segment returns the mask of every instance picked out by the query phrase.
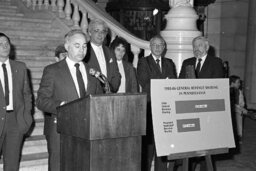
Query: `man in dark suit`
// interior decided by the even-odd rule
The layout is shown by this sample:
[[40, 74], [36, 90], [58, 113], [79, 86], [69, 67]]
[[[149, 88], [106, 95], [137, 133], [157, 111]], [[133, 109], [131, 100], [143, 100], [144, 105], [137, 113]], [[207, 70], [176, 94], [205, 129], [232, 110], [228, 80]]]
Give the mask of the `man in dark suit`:
[[0, 150], [2, 150], [4, 167], [5, 171], [19, 171], [19, 163], [21, 148], [22, 143], [24, 135], [27, 132], [31, 125], [32, 121], [31, 108], [32, 110], [32, 96], [27, 73], [27, 69], [24, 63], [15, 61], [9, 59], [10, 51], [10, 41], [8, 37], [4, 34], [0, 32], [0, 81], [0, 134]]
[[154, 142], [153, 129], [152, 121], [150, 93], [150, 79], [169, 79], [176, 78], [176, 71], [175, 66], [172, 60], [164, 57], [163, 54], [165, 47], [165, 42], [163, 38], [159, 36], [154, 36], [150, 41], [151, 55], [141, 58], [138, 63], [137, 74], [139, 84], [142, 88], [142, 92], [146, 92], [147, 94], [148, 105], [147, 110], [147, 120], [146, 137], [143, 137], [142, 144], [143, 144], [142, 155], [142, 169], [146, 171], [150, 171], [150, 168], [153, 157], [155, 154], [155, 171], [163, 171], [167, 169], [167, 163], [163, 157], [156, 157]]
[[[191, 75], [191, 73], [186, 73], [189, 72], [195, 72], [195, 76], [200, 79], [205, 78], [205, 79], [210, 78], [224, 78], [224, 70], [222, 62], [223, 61], [219, 58], [215, 57], [208, 54], [209, 47], [209, 43], [207, 39], [206, 38], [202, 36], [197, 36], [199, 37], [194, 38], [192, 42], [194, 57], [184, 60], [182, 66], [179, 78], [187, 78], [187, 75]], [[205, 159], [204, 161], [202, 157], [200, 158], [193, 158], [191, 163], [191, 170], [194, 171], [196, 168], [196, 163], [200, 162], [200, 170], [203, 171], [207, 171], [207, 169]], [[188, 66], [192, 66], [189, 68], [194, 68], [194, 70], [187, 70]]]
[[93, 19], [95, 20], [91, 20], [88, 27], [88, 31], [90, 36], [90, 43], [88, 47], [88, 52], [84, 62], [86, 62], [96, 70], [101, 72], [102, 74], [106, 76], [108, 81], [110, 85], [110, 89], [113, 93], [117, 92], [121, 81], [121, 76], [118, 70], [117, 64], [113, 53], [107, 46], [103, 45], [103, 43], [108, 32], [108, 28], [106, 23], [103, 21], [99, 19]]
[[66, 103], [85, 96], [86, 95], [103, 93], [99, 82], [96, 78], [92, 77], [89, 73], [89, 66], [81, 61], [84, 59], [87, 49], [87, 45], [88, 39], [84, 33], [80, 30], [73, 30], [66, 34], [64, 45], [67, 51], [67, 57], [59, 62], [50, 65], [45, 68], [43, 74], [42, 78], [38, 92], [37, 103], [37, 107], [41, 110], [48, 113], [45, 116], [44, 134], [46, 135], [47, 144], [49, 155], [49, 171], [60, 171], [60, 136], [57, 132], [57, 118], [57, 112], [56, 108]]
[[192, 42], [193, 48], [194, 57], [184, 60], [182, 66], [181, 71], [179, 75], [179, 78], [186, 78], [189, 73], [186, 72], [192, 72], [190, 71], [192, 70], [188, 71], [188, 66], [192, 66], [192, 68], [196, 69], [194, 70], [195, 72], [196, 78], [224, 78], [224, 73], [222, 61], [221, 59], [213, 56], [210, 56], [208, 53], [209, 48], [209, 44], [208, 40], [204, 37], [203, 36], [199, 36], [199, 37], [194, 38]]

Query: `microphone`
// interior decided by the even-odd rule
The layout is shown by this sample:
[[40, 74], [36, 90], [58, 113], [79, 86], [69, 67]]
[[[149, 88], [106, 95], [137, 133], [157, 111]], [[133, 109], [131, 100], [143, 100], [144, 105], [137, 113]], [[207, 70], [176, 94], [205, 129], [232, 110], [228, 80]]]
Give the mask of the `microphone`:
[[100, 78], [101, 74], [100, 72], [95, 70], [96, 69], [90, 68], [89, 70], [89, 74], [95, 77], [101, 82], [104, 84], [105, 84], [105, 82], [101, 77]]
[[93, 76], [99, 80], [100, 82], [104, 84], [104, 87], [105, 93], [111, 93], [110, 88], [110, 86], [107, 79], [105, 75], [104, 76], [101, 72], [94, 70], [96, 69], [90, 68], [89, 70], [89, 74]]

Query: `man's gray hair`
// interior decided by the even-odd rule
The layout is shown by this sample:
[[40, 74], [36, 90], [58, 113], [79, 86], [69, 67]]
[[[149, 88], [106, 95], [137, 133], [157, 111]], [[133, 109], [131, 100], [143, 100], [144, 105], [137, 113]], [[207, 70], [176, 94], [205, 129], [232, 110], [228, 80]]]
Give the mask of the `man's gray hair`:
[[65, 42], [68, 42], [72, 36], [77, 35], [75, 34], [79, 34], [84, 36], [86, 40], [87, 43], [89, 40], [88, 36], [81, 30], [79, 29], [75, 29], [70, 31], [65, 35]]
[[209, 42], [207, 38], [203, 36], [197, 36], [199, 37], [195, 37], [192, 42], [192, 45], [194, 45], [195, 41], [199, 40], [203, 40], [201, 41], [205, 42], [206, 45], [209, 49]]
[[95, 25], [103, 25], [105, 31], [107, 32], [108, 30], [108, 25], [102, 20], [97, 18], [92, 20], [91, 20], [88, 26], [88, 32], [91, 32], [95, 27]]
[[162, 44], [166, 45], [166, 43], [163, 37], [159, 35], [157, 35], [153, 37], [150, 39], [150, 45], [152, 45], [155, 39], [159, 39], [164, 43]]

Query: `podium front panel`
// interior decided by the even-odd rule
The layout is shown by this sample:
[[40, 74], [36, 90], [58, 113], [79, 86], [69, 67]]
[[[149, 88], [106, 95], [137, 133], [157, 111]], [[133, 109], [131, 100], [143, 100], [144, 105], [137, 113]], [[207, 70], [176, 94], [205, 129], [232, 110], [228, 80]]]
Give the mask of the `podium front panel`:
[[118, 138], [113, 139], [87, 140], [83, 139], [69, 136], [61, 135], [61, 171], [141, 171], [141, 136]]
[[93, 115], [90, 115], [90, 139], [100, 139], [121, 137], [136, 136], [141, 135], [145, 135], [146, 131], [146, 95], [116, 95], [114, 96], [99, 96], [91, 97], [90, 104], [90, 113]]
[[105, 94], [103, 95], [91, 95], [84, 98], [76, 100], [58, 108], [58, 132], [62, 134], [81, 138], [91, 140], [113, 138], [146, 135], [146, 94]]

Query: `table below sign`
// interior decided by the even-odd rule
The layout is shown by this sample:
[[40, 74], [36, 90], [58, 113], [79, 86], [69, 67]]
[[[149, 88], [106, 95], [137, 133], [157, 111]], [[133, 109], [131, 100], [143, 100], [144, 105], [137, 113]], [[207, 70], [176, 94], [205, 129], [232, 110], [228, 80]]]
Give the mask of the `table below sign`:
[[154, 132], [157, 154], [159, 156], [164, 156], [181, 153], [222, 148], [231, 148], [235, 147], [231, 116], [229, 94], [229, 79], [165, 79], [161, 80], [157, 79], [151, 81], [151, 94], [152, 112]]

